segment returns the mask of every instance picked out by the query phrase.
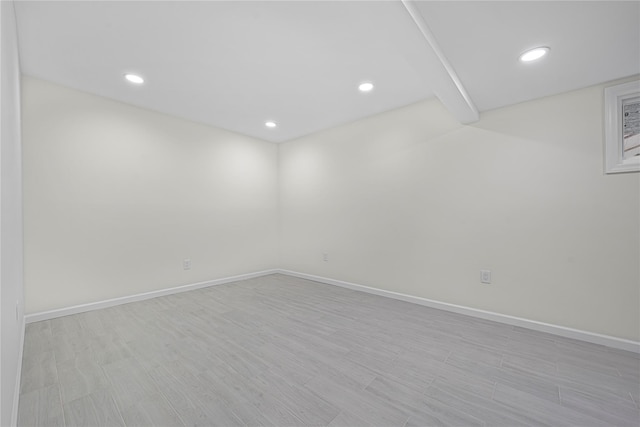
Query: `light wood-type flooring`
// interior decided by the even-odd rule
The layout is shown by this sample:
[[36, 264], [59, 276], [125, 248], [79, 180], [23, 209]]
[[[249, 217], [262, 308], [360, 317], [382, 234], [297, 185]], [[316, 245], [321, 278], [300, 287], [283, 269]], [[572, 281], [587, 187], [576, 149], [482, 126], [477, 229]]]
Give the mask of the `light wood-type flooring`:
[[243, 426], [509, 426], [539, 425], [558, 426], [640, 426], [640, 360], [637, 354], [523, 329], [283, 275], [272, 275], [40, 322], [27, 325], [18, 420], [20, 426]]

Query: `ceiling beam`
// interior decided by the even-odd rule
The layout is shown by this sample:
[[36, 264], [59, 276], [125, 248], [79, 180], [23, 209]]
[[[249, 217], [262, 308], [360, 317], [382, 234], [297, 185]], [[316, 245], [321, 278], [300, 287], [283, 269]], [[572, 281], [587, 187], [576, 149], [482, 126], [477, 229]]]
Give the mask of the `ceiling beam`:
[[440, 48], [434, 36], [423, 17], [412, 0], [401, 0], [404, 6], [427, 42], [428, 47], [425, 51], [428, 58], [427, 62], [431, 68], [429, 72], [432, 81], [434, 93], [454, 117], [463, 124], [467, 124], [475, 122], [479, 119], [479, 113], [472, 100], [449, 62]]

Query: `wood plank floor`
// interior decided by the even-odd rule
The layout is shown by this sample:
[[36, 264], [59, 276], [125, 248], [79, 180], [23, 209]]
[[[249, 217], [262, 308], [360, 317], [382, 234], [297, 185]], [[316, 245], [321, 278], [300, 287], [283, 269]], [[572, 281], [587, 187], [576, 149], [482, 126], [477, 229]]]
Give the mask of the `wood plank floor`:
[[273, 275], [31, 324], [26, 331], [18, 423], [22, 426], [244, 426], [514, 426], [537, 425], [560, 426], [640, 426], [640, 357], [636, 354], [473, 318], [282, 275]]

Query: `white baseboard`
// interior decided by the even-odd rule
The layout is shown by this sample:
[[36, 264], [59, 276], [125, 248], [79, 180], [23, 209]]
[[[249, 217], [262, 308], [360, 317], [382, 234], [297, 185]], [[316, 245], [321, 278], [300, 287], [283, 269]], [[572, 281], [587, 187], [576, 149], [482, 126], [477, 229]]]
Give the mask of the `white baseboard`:
[[21, 330], [19, 349], [18, 367], [16, 381], [14, 388], [14, 392], [12, 409], [11, 420], [11, 426], [17, 426], [20, 391], [21, 379], [22, 366], [22, 362], [24, 350], [25, 330], [26, 322], [24, 318], [23, 318]]
[[[114, 306], [187, 291], [278, 273], [354, 290], [391, 298], [443, 310], [543, 332], [619, 349], [640, 353], [640, 342], [590, 332], [498, 313], [442, 302], [396, 292], [380, 289], [329, 278], [282, 269], [273, 269], [191, 284], [96, 302], [26, 315], [25, 324]], [[24, 324], [22, 337], [24, 341]]]
[[359, 291], [400, 300], [425, 306], [457, 313], [483, 319], [543, 332], [623, 350], [640, 353], [640, 342], [590, 332], [542, 322], [497, 313], [453, 304], [446, 303], [415, 296], [370, 287], [323, 277], [281, 269], [278, 273]]
[[95, 302], [64, 308], [29, 314], [25, 316], [26, 323], [31, 323], [84, 312], [106, 308], [122, 304], [145, 300], [157, 297], [179, 293], [198, 289], [213, 286], [259, 277], [276, 273], [280, 270], [266, 270], [264, 271], [256, 272], [191, 284], [170, 288], [158, 290]]

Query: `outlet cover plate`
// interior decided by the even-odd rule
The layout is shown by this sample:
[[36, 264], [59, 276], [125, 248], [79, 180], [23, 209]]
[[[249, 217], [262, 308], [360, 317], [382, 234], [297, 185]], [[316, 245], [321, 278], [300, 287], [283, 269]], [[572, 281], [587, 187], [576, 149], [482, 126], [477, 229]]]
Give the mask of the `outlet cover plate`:
[[490, 284], [491, 282], [491, 271], [489, 270], [481, 270], [481, 283], [486, 284]]

